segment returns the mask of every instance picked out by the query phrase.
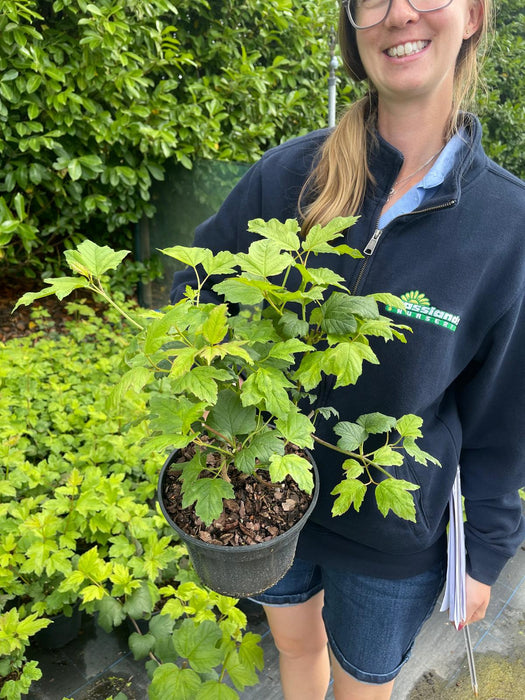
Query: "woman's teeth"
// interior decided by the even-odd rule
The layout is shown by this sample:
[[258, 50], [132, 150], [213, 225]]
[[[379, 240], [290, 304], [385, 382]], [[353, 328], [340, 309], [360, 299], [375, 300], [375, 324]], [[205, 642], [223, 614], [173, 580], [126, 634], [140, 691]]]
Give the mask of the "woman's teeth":
[[392, 47], [386, 50], [387, 55], [391, 57], [407, 56], [411, 55], [420, 51], [428, 45], [430, 41], [416, 41], [414, 42], [409, 42]]

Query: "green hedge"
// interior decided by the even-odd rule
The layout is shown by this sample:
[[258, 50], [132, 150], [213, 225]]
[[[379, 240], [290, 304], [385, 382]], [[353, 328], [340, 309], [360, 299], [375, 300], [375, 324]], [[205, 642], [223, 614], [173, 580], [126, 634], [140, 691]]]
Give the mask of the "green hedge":
[[81, 0], [9, 0], [0, 6], [0, 253], [4, 267], [20, 265], [44, 276], [57, 266], [62, 246], [71, 247], [87, 235], [101, 242], [127, 236], [129, 242], [134, 221], [154, 213], [148, 197], [152, 178], [162, 179], [165, 159], [177, 160], [189, 168], [196, 157], [252, 161], [273, 144], [325, 124], [329, 25], [334, 22], [334, 0], [176, 0], [99, 0], [94, 4]]

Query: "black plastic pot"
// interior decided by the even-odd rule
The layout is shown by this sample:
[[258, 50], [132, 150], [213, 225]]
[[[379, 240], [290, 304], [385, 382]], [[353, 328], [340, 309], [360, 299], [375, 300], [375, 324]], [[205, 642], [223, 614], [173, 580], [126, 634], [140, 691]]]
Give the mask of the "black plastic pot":
[[283, 577], [293, 562], [299, 534], [313, 511], [319, 493], [319, 475], [315, 464], [309, 454], [313, 467], [315, 487], [311, 504], [300, 520], [286, 532], [268, 541], [251, 545], [235, 546], [225, 546], [207, 543], [188, 534], [175, 524], [168, 513], [163, 503], [164, 476], [178, 454], [177, 449], [168, 457], [159, 475], [157, 495], [162, 512], [167, 521], [186, 545], [195, 569], [202, 583], [218, 593], [238, 598], [251, 596], [268, 589]]
[[34, 636], [32, 640], [42, 649], [53, 650], [60, 649], [78, 637], [81, 629], [82, 619], [82, 613], [78, 606], [74, 606], [71, 617], [61, 614], [51, 617], [52, 623], [48, 627], [38, 631]]

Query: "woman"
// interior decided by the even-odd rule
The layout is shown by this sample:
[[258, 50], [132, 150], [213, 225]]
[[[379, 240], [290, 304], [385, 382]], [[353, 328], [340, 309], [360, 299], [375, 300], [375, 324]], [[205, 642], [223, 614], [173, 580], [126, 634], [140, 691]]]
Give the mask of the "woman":
[[[322, 700], [326, 693], [332, 667], [336, 700], [386, 700], [424, 620], [430, 615], [443, 585], [448, 498], [459, 462], [467, 517], [467, 625], [484, 617], [492, 585], [523, 539], [524, 528], [518, 490], [525, 481], [522, 430], [525, 424], [525, 374], [521, 363], [525, 341], [525, 250], [524, 246], [525, 190], [523, 183], [491, 162], [481, 149], [479, 121], [462, 110], [476, 88], [478, 49], [487, 38], [492, 0], [350, 0], [342, 5], [339, 38], [346, 68], [354, 79], [369, 81], [369, 94], [349, 109], [333, 132], [317, 131], [271, 150], [250, 170], [215, 215], [196, 230], [196, 245], [246, 251], [251, 241], [246, 231], [250, 218], [302, 218], [304, 230], [339, 215], [360, 214], [359, 222], [347, 232], [349, 244], [364, 251], [364, 261], [338, 258], [337, 269], [355, 294], [389, 291], [402, 297], [407, 308], [400, 319], [413, 327], [407, 344], [376, 344], [381, 365], [367, 367], [355, 388], [334, 390], [328, 381], [318, 401], [339, 410], [339, 419], [351, 420], [364, 413], [376, 411], [395, 416], [413, 412], [423, 418], [424, 448], [440, 460], [442, 469], [417, 467], [408, 457], [396, 475], [421, 485], [416, 494], [417, 523], [407, 523], [390, 514], [384, 519], [368, 497], [358, 513], [352, 511], [333, 519], [331, 489], [340, 479], [340, 463], [328, 449], [316, 448], [315, 457], [321, 471], [321, 493], [314, 515], [301, 534], [294, 566], [280, 582], [261, 596], [280, 658], [281, 678], [285, 700]], [[179, 298], [190, 278], [187, 272], [176, 274], [171, 300]]]

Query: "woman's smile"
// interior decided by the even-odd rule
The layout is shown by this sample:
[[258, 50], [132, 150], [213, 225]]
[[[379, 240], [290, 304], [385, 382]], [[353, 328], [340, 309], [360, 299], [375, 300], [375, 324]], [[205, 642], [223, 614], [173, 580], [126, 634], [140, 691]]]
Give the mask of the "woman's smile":
[[423, 41], [420, 40], [416, 41], [410, 41], [396, 45], [386, 49], [385, 53], [390, 57], [398, 57], [411, 56], [424, 50], [430, 43], [430, 41]]

